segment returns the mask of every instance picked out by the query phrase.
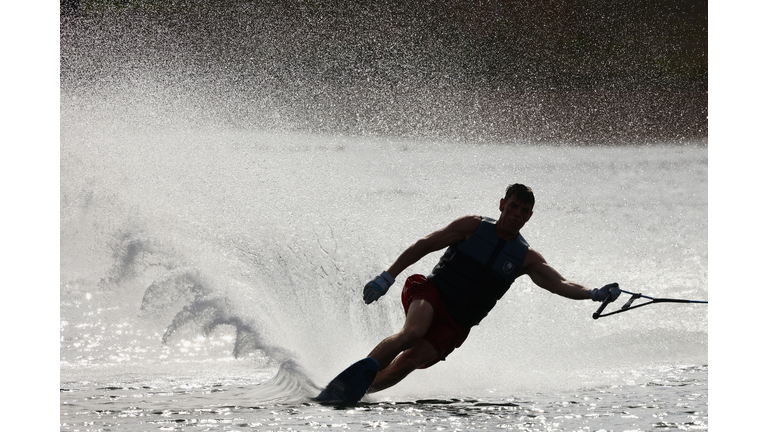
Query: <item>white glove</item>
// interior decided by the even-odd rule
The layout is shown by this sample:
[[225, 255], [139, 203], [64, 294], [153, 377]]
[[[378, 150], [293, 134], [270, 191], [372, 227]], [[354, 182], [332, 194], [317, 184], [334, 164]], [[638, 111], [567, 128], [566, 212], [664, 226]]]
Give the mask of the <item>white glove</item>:
[[369, 304], [376, 300], [387, 292], [390, 286], [395, 282], [394, 278], [385, 271], [365, 285], [363, 295], [366, 304]]

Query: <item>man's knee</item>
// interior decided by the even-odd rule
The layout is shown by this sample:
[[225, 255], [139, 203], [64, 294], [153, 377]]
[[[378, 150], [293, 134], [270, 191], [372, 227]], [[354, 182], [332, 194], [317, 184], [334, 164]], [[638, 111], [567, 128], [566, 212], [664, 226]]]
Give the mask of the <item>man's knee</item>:
[[435, 348], [428, 342], [422, 339], [412, 348], [404, 352], [401, 356], [401, 360], [405, 368], [412, 370], [418, 369], [426, 364], [434, 362], [439, 356], [439, 354]]
[[420, 368], [425, 363], [424, 359], [413, 356], [405, 356], [402, 360], [401, 367], [409, 372], [409, 373], [415, 370]]
[[402, 329], [400, 333], [398, 338], [400, 341], [401, 346], [403, 350], [409, 349], [415, 346], [424, 336], [423, 332], [406, 329]]

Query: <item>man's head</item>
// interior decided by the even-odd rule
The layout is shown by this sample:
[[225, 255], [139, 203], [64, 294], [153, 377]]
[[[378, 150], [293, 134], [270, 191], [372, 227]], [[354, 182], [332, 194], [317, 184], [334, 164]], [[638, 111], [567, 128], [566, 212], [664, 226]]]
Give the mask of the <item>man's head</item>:
[[506, 192], [504, 199], [507, 200], [511, 197], [515, 198], [522, 203], [530, 204], [532, 210], [535, 203], [535, 200], [533, 192], [530, 188], [522, 184], [517, 183], [507, 187]]
[[521, 184], [513, 184], [507, 188], [506, 196], [500, 200], [499, 210], [501, 214], [497, 222], [497, 232], [505, 236], [516, 236], [521, 228], [524, 226], [531, 217], [534, 203], [534, 198], [532, 190], [528, 187]]

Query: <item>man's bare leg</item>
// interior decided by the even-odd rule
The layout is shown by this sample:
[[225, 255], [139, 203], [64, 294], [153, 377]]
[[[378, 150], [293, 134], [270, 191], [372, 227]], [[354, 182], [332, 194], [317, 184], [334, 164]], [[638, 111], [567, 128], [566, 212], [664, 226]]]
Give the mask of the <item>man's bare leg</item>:
[[367, 393], [372, 393], [380, 391], [390, 387], [398, 383], [413, 371], [423, 365], [435, 360], [439, 354], [435, 348], [428, 342], [422, 339], [413, 347], [405, 351], [394, 359], [386, 368], [380, 369]]
[[415, 299], [410, 304], [405, 323], [402, 329], [397, 333], [382, 340], [371, 352], [368, 356], [374, 358], [379, 364], [379, 370], [380, 372], [387, 368], [400, 353], [414, 347], [424, 337], [432, 322], [434, 311], [430, 303], [422, 299]]

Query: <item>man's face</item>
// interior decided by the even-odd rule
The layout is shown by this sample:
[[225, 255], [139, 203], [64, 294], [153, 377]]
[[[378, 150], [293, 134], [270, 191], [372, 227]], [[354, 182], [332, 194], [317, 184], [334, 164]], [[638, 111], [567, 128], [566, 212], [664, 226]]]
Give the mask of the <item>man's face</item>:
[[516, 196], [512, 196], [506, 200], [502, 198], [500, 202], [500, 208], [501, 214], [497, 223], [504, 232], [515, 233], [521, 229], [530, 218], [532, 214], [532, 205], [529, 203], [524, 203], [518, 200]]

